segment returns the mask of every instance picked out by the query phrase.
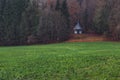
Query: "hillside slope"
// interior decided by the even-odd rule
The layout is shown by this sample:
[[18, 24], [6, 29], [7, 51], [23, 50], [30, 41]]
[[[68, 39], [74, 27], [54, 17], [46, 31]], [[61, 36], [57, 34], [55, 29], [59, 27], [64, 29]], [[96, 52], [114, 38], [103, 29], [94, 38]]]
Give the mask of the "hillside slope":
[[9, 47], [0, 47], [0, 80], [120, 80], [120, 43], [104, 42], [95, 42], [89, 43], [85, 42], [87, 43], [67, 43], [57, 44], [43, 45], [29, 46]]

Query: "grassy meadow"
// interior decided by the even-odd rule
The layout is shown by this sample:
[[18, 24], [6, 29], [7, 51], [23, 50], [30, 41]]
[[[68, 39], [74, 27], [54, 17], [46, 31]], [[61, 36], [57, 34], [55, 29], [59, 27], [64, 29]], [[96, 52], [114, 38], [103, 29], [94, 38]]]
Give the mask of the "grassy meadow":
[[120, 80], [120, 43], [116, 42], [85, 42], [81, 43], [79, 42], [77, 43], [64, 43], [56, 44], [40, 45], [24, 46], [4, 47], [0, 47], [0, 80]]

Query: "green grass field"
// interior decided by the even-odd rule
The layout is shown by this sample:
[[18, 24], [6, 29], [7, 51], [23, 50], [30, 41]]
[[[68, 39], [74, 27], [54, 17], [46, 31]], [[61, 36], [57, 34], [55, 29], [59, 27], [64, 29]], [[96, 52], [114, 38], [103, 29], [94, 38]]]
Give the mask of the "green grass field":
[[0, 47], [0, 80], [120, 80], [120, 43], [114, 42], [94, 42], [88, 43], [90, 42], [86, 42], [82, 43], [62, 43], [58, 44], [40, 45], [27, 46], [7, 47]]

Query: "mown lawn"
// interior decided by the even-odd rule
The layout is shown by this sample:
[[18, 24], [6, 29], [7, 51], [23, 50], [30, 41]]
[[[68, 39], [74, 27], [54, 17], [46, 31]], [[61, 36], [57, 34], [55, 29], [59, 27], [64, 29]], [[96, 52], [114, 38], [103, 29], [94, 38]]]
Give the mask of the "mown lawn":
[[120, 43], [114, 42], [94, 42], [88, 43], [90, 42], [86, 42], [82, 43], [65, 43], [57, 44], [41, 45], [27, 46], [7, 47], [0, 47], [0, 80], [120, 80]]

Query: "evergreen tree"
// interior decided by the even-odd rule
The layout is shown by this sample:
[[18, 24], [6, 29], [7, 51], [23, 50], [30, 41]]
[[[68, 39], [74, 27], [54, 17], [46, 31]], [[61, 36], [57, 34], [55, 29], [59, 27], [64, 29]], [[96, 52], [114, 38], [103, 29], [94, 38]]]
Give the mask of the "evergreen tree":
[[[0, 42], [2, 42], [3, 43], [4, 40], [3, 37], [4, 37], [4, 24], [5, 24], [5, 21], [4, 21], [4, 9], [5, 9], [5, 5], [6, 5], [6, 0], [0, 0]], [[0, 44], [1, 44], [1, 43]]]
[[0, 34], [0, 38], [2, 41], [2, 43], [9, 44], [18, 44], [19, 40], [19, 32], [18, 34], [19, 30], [21, 19], [22, 12], [24, 11], [27, 0], [10, 0], [12, 1], [8, 0], [3, 0], [0, 2], [2, 2], [0, 6], [0, 12], [1, 10], [0, 14], [0, 18], [1, 16], [0, 21], [0, 27], [1, 25], [0, 31], [1, 29]]
[[63, 16], [62, 15], [60, 12], [56, 11], [52, 11], [52, 12], [47, 13], [49, 14], [44, 13], [41, 15], [40, 20], [38, 31], [37, 35], [39, 39], [39, 42], [42, 43], [57, 42], [63, 41], [67, 39], [68, 39], [68, 33], [66, 33], [67, 30], [66, 29], [68, 28], [65, 17]]
[[30, 39], [29, 37], [36, 37], [35, 36], [37, 32], [37, 28], [39, 23], [39, 17], [40, 13], [38, 12], [40, 12], [38, 4], [36, 1], [31, 2], [33, 3], [29, 3], [29, 4], [22, 16], [21, 28], [19, 29], [21, 30], [20, 34], [21, 38], [20, 41], [21, 43], [25, 43], [29, 42], [29, 38]]
[[58, 0], [56, 2], [55, 10], [58, 11], [60, 10], [60, 1]]
[[84, 13], [83, 16], [83, 21], [84, 27], [83, 27], [86, 32], [89, 30], [88, 19], [88, 9], [86, 8]]
[[108, 20], [111, 10], [111, 3], [110, 5], [111, 1], [112, 0], [110, 0], [103, 1], [103, 4], [99, 5], [98, 8], [95, 9], [97, 10], [94, 18], [94, 30], [96, 33], [103, 34], [108, 32], [109, 31], [109, 27]]
[[67, 22], [65, 23], [67, 23], [66, 32], [67, 34], [65, 35], [70, 35], [71, 31], [72, 31], [70, 25], [70, 15], [68, 9], [67, 0], [63, 0], [61, 8], [61, 12], [62, 14], [65, 18]]
[[67, 3], [67, 2], [68, 1], [64, 0], [63, 1], [61, 9], [62, 14], [66, 17], [67, 20], [68, 18], [68, 21], [70, 16], [69, 13]]

